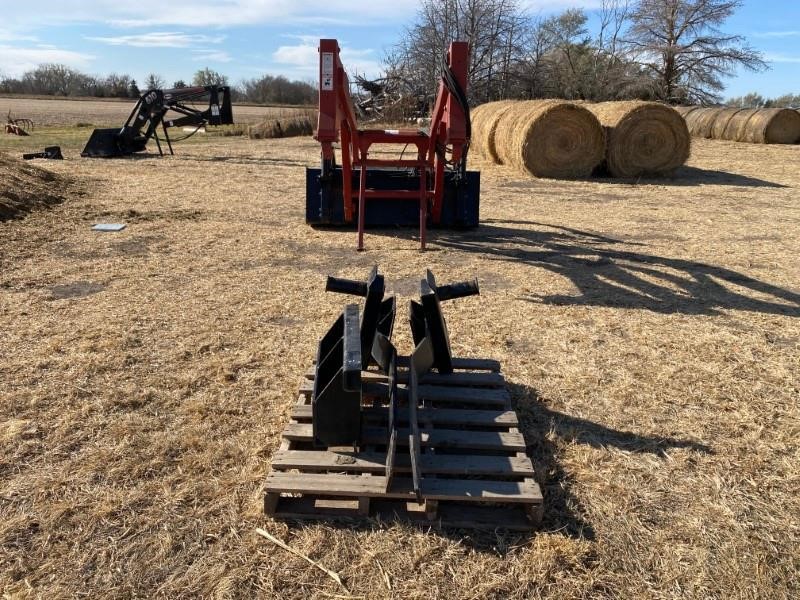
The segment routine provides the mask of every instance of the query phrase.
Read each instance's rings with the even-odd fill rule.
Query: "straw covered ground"
[[[314,231],[304,224],[303,166],[318,164],[318,145],[307,137],[267,141],[213,137],[164,159],[80,160],[75,148],[45,168],[78,178],[86,193],[0,226],[0,588],[7,597],[80,597],[447,598],[797,598],[800,563],[800,410],[800,208],[798,200],[800,148],[695,140],[691,159],[673,181],[534,181],[508,168],[471,160],[482,172],[482,226],[474,232],[431,232],[429,253],[421,254],[411,232],[367,232],[367,253],[356,254],[354,231]],[[378,262],[405,307],[425,266],[443,281],[479,277],[483,295],[449,303],[445,309],[457,355],[499,358],[510,382],[545,497],[544,530],[532,536],[425,531],[398,524],[288,526],[262,516],[262,485],[302,374],[310,366],[316,342],[342,306],[345,297],[322,293],[326,273],[361,278]],[[346,592],[320,571],[255,534],[259,526],[343,576]],[[98,221],[128,223],[120,234],[97,234],[89,228]],[[399,345],[407,353],[410,341],[401,315]]]

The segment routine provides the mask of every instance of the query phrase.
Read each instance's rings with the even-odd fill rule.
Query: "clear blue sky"
[[[383,52],[397,40],[417,9],[417,0],[372,0],[368,2],[333,0],[24,0],[3,2],[0,25],[0,73],[15,76],[42,62],[62,62],[92,74],[129,73],[141,82],[152,71],[172,82],[178,79],[189,79],[196,70],[206,66],[227,74],[232,82],[266,73],[281,74],[310,81],[316,79],[316,41],[321,37],[337,37],[343,47],[343,58],[349,70],[372,74],[378,73]],[[800,93],[800,1],[769,0],[761,1],[749,0],[724,30],[746,36],[750,44],[763,52],[772,70],[758,74],[744,72],[727,81],[726,96],[738,95],[754,90],[771,97],[789,92]],[[591,14],[600,0],[521,0],[531,14],[546,15],[571,6],[582,6]]]

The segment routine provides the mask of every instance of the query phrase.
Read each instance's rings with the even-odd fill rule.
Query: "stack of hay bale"
[[[800,143],[800,112],[792,109],[777,108],[767,109],[751,109],[689,106],[675,108],[683,116],[692,136],[710,139],[718,139],[731,141],[766,144],[789,144]]]
[[[669,107],[654,102],[612,102],[593,105],[559,100],[536,100],[532,101],[499,101],[479,106],[472,111],[473,132],[472,143],[479,153],[496,164],[507,164],[535,177],[568,178],[584,178],[600,170],[617,177],[631,177],[669,174],[688,160],[690,140],[685,122]]]

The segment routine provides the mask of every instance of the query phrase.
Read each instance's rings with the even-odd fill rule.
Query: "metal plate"
[[[126,228],[126,224],[118,223],[100,223],[93,225],[92,230],[96,231],[105,232],[117,232],[121,231]]]

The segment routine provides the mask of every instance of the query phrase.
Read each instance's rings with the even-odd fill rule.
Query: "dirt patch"
[[[62,202],[65,198],[64,189],[67,184],[67,179],[42,168],[8,156],[0,152],[0,222],[21,217],[35,209],[49,206]]]
[[[79,298],[83,298],[103,291],[106,287],[105,285],[86,281],[79,281],[71,283],[52,286],[50,289],[51,295],[51,300],[57,300]]]

